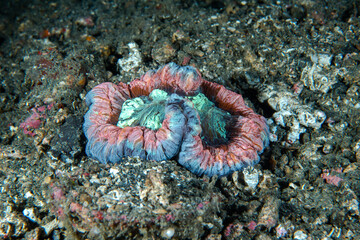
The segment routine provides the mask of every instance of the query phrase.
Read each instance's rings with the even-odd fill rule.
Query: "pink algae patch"
[[[52,104],[42,106],[35,108],[35,107],[31,109],[32,113],[32,115],[31,115],[25,119],[25,121],[20,124],[19,127],[23,129],[24,133],[25,134],[33,137],[36,135],[35,134],[34,130],[39,128],[41,124],[46,117],[46,115],[44,112],[47,110],[51,110],[54,105],[54,103],[50,103]]]
[[[330,170],[325,169],[324,171],[323,169],[323,173],[320,175],[326,182],[327,183],[333,185],[338,186],[339,184],[343,179],[335,175],[331,175],[329,171]],[[340,173],[342,172],[342,169],[335,169],[337,170],[332,170],[331,173],[333,173],[333,171]]]
[[[254,221],[252,221],[247,224],[247,228],[252,231],[254,231],[257,225],[258,224]]]
[[[52,195],[53,199],[57,200],[58,201],[64,199],[65,199],[65,195],[62,189],[57,187],[54,187],[54,189]]]

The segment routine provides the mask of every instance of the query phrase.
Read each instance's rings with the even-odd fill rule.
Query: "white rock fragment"
[[[97,204],[101,205],[105,205],[109,208],[110,208],[120,203],[125,205],[132,204],[126,200],[131,197],[130,193],[123,191],[119,189],[114,189],[105,194],[101,197],[98,199]]]
[[[279,127],[275,125],[274,120],[270,118],[271,119],[267,119],[267,123],[269,127],[270,125],[270,132],[271,132],[269,136],[270,143],[271,142],[276,142],[278,141],[278,137],[275,133],[277,132],[278,128]]]
[[[353,148],[353,151],[356,152],[360,150],[360,138],[355,144]]]
[[[281,238],[285,237],[288,233],[285,227],[281,224],[279,224],[276,228],[276,236],[277,238]]]
[[[321,67],[331,66],[331,60],[333,59],[333,55],[323,54],[310,54],[311,61],[315,64],[317,64]]]
[[[174,236],[175,232],[175,229],[173,227],[169,227],[171,228],[168,228],[164,230],[161,232],[161,236],[166,239],[170,239]]]
[[[300,134],[306,132],[306,129],[302,127],[300,127],[296,121],[297,120],[294,120],[294,124],[288,133],[287,138],[287,142],[291,144],[295,142],[300,139]]]
[[[109,173],[114,176],[118,175],[120,171],[118,169],[114,168],[110,168]]]
[[[92,239],[96,238],[97,235],[98,237],[101,233],[101,231],[97,226],[93,226],[89,232],[89,236],[93,238]]]
[[[310,57],[312,61],[312,65],[308,64],[303,70],[301,76],[301,80],[305,86],[309,88],[313,91],[319,91],[326,94],[337,81],[337,77],[339,70],[337,69],[333,69],[330,67],[332,59],[333,59],[333,55],[323,54],[311,54]]]
[[[29,191],[25,193],[24,197],[27,199],[28,199],[35,196],[32,194],[33,193]]]
[[[43,227],[46,235],[52,234],[50,233],[55,229],[59,227],[59,221],[55,218],[54,220],[42,226],[42,229]]]
[[[325,113],[319,110],[314,109],[307,105],[302,104],[300,98],[299,100],[298,95],[292,92],[287,88],[283,86],[279,86],[267,85],[259,96],[260,102],[267,101],[270,106],[276,111],[272,116],[274,121],[276,125],[283,127],[289,128],[287,136],[287,142],[293,143],[300,139],[300,135],[306,131],[306,126],[315,129],[319,129],[326,118]],[[271,127],[271,125],[269,122],[271,133],[276,135],[276,128]]]
[[[306,240],[308,236],[307,235],[303,230],[299,230],[295,232],[293,236],[294,239],[299,240]]]
[[[260,171],[256,169],[251,166],[244,168],[243,173],[245,183],[252,189],[255,189],[257,186],[259,182],[259,176],[261,175],[261,171]]]
[[[89,183],[96,184],[100,184],[100,179],[96,176],[98,175],[92,175],[89,181],[91,182]]]
[[[34,222],[38,222],[38,218],[36,216],[35,212],[33,208],[25,208],[23,211],[23,215],[27,217],[29,219]]]
[[[119,189],[114,189],[116,190],[113,190],[109,192],[105,195],[102,197],[117,201],[123,201],[129,198],[130,196],[131,195],[127,192],[123,191]]]
[[[123,58],[119,59],[117,63],[118,65],[123,71],[128,72],[140,66],[140,65],[142,61],[140,52],[136,43],[132,42],[128,44],[129,49],[129,53],[128,57]]]
[[[301,80],[304,84],[307,87],[311,89],[309,90],[315,91],[319,91],[323,93],[327,93],[330,88],[336,83],[336,75],[331,74],[327,73],[320,67],[314,64],[313,66],[306,66],[303,70],[301,76]]]
[[[326,117],[325,113],[321,111],[317,110],[315,110],[312,112],[306,111],[298,112],[298,117],[300,124],[301,124],[306,127],[310,127],[315,129],[319,129],[320,128],[322,123],[325,121]]]

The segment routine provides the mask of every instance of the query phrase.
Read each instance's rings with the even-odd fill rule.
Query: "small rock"
[[[306,240],[308,236],[304,230],[299,230],[295,232],[293,236],[294,239],[297,240]]]
[[[132,42],[128,44],[129,52],[129,53],[128,57],[122,58],[118,60],[117,64],[123,71],[128,72],[129,72],[140,66],[142,61],[141,55],[137,44],[133,42]]]
[[[42,227],[45,231],[46,235],[52,234],[51,233],[52,231],[58,227],[59,223],[59,222],[55,217],[55,219],[48,223],[42,226]]]
[[[153,59],[158,62],[158,63],[163,64],[169,61],[175,56],[176,52],[176,51],[172,46],[167,40],[163,41],[157,42],[153,49],[151,54]]]
[[[174,236],[175,232],[175,229],[173,227],[169,227],[171,228],[168,228],[162,231],[161,235],[163,238],[170,239]]]
[[[278,220],[279,216],[279,200],[276,198],[272,196],[268,196],[264,205],[262,208],[258,218],[258,225],[262,225],[267,227],[269,229],[273,228],[276,224]]]
[[[23,211],[23,215],[27,217],[29,219],[34,222],[38,222],[39,220],[36,215],[35,212],[34,208],[25,208]]]
[[[245,183],[252,189],[255,189],[259,182],[259,176],[261,175],[261,171],[254,168],[250,166],[246,168],[245,168],[242,173],[243,173]]]
[[[59,128],[58,133],[51,141],[51,148],[48,152],[49,156],[54,159],[58,159],[63,161],[67,163],[73,163],[82,151],[82,144],[80,143],[81,139],[82,131],[82,116],[76,115],[70,115],[65,121],[65,123]]]

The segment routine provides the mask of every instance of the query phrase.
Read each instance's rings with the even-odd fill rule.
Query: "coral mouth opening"
[[[156,89],[151,92],[149,96],[143,96],[127,100],[123,103],[122,110],[119,116],[117,126],[122,128],[127,127],[142,126],[148,128],[152,130],[157,130],[161,127],[165,117],[165,105],[168,94],[164,91]]]
[[[167,92],[159,89],[156,89],[151,92],[149,96],[142,96],[127,100],[123,103],[117,126],[122,128],[127,127],[141,126],[153,130],[157,130],[161,127],[165,117],[165,105],[170,96]],[[200,93],[196,95],[184,97],[192,102],[194,108],[199,115],[202,130],[201,137],[204,142],[208,145],[215,146],[226,144],[228,140],[231,118],[231,114],[221,109],[216,107],[214,103],[209,100],[204,94]]]
[[[201,117],[200,113],[201,125],[202,129],[201,138],[206,144],[206,145],[214,147],[218,147],[222,145],[226,145],[228,142],[231,129],[231,116],[228,115],[227,112],[215,107],[215,108],[210,109],[208,113]]]
[[[200,117],[200,121],[202,129],[201,138],[206,144],[214,147],[226,144],[228,141],[229,129],[230,131],[231,114],[215,106],[215,104],[208,99],[204,94],[200,93],[195,96],[189,97],[187,98],[193,102],[195,108],[199,114]]]

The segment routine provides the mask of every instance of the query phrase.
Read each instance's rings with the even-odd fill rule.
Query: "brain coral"
[[[139,79],[134,80],[128,84],[121,83],[115,84],[106,82],[95,87],[86,96],[86,102],[90,109],[86,114],[83,128],[88,141],[86,147],[86,152],[88,156],[96,159],[103,163],[111,162],[116,163],[129,156],[158,161],[173,159],[177,159],[179,163],[197,175],[222,176],[241,169],[247,166],[256,164],[259,160],[259,155],[268,143],[268,127],[264,118],[245,105],[242,96],[225,88],[224,86],[204,80],[197,69],[188,66],[182,67],[170,62],[156,71],[149,71]]]

